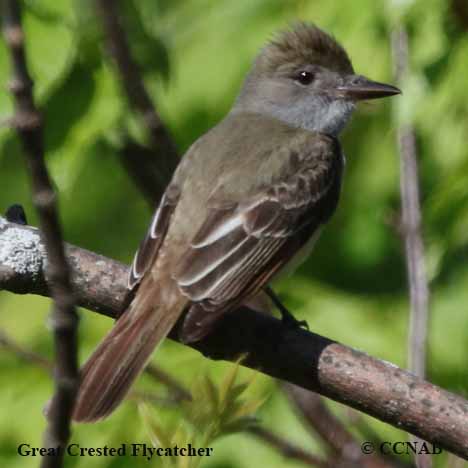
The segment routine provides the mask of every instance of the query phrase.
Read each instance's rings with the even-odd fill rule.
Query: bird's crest
[[[256,60],[257,69],[266,74],[270,74],[276,71],[281,71],[286,68],[298,67],[305,64],[316,64],[341,73],[354,73],[353,68],[350,60],[346,52],[340,44],[331,36],[314,25],[309,23],[301,22],[293,25],[291,29],[282,32],[266,45],[260,53]]]

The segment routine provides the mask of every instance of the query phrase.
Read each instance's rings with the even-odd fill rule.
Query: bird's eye
[[[303,85],[309,85],[314,79],[314,73],[313,73],[309,71],[301,71],[293,78],[298,82]]]

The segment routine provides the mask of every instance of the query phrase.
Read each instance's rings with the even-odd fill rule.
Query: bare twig
[[[429,290],[427,285],[424,251],[421,229],[421,213],[419,185],[417,153],[414,128],[410,123],[402,122],[398,129],[398,141],[400,156],[400,185],[402,209],[402,232],[405,244],[406,259],[411,303],[408,350],[408,358],[409,368],[412,372],[421,377],[425,377],[426,359],[426,348],[428,321]],[[392,46],[394,58],[396,79],[400,84],[408,72],[408,39],[407,34],[403,26],[399,26],[392,33]],[[430,457],[426,454],[422,454],[415,457],[418,468],[430,468],[432,464]]]
[[[157,156],[153,150],[128,140],[124,145],[117,153],[122,165],[134,183],[138,190],[140,190],[151,208],[155,209],[160,200],[163,191],[165,187],[165,181],[161,183],[161,167],[163,162],[158,160]]]
[[[54,303],[51,324],[53,329],[56,349],[55,376],[56,389],[48,427],[44,436],[45,447],[65,446],[70,436],[70,419],[79,382],[77,360],[77,331],[78,319],[74,306],[74,300],[69,276],[69,272],[62,242],[61,230],[56,207],[56,197],[44,161],[42,118],[34,103],[32,90],[34,85],[26,67],[23,32],[21,25],[21,14],[19,2],[14,0],[3,0],[2,5],[4,38],[9,49],[13,72],[10,88],[15,98],[15,124],[24,148],[28,164],[33,191],[33,200],[38,211],[47,257],[47,274]],[[62,465],[63,459],[62,450],[57,457],[44,457],[42,463],[43,467],[58,467]]]
[[[18,343],[6,333],[0,329],[0,348],[3,348],[25,361],[33,364],[47,371],[52,371],[54,366],[52,361],[41,355],[26,349]],[[142,400],[162,406],[175,406],[180,404],[181,399],[180,392],[184,390],[181,386],[173,395],[167,397],[150,392],[137,390],[135,389],[130,392],[127,398],[131,400],[141,401]],[[174,390],[174,379],[163,371],[151,364],[145,370],[146,373],[156,379],[170,390]],[[161,379],[157,378],[161,375]]]
[[[401,182],[400,186],[402,203],[402,233],[404,237],[407,262],[407,267],[411,301],[411,309],[409,366],[411,371],[422,377],[425,375],[427,327],[429,294],[426,276],[423,244],[421,230],[421,212],[419,188],[417,154],[414,129],[411,125],[403,123],[398,130],[398,141],[400,150],[401,168]],[[393,41],[393,48],[396,62],[397,78],[400,82],[406,73],[408,48],[406,32],[402,28],[394,32]]]
[[[112,0],[95,0],[98,13],[101,18],[107,41],[107,45],[110,53],[114,59],[130,104],[140,116],[147,130],[152,150],[159,157],[155,158],[146,157],[145,167],[158,178],[158,183],[145,185],[145,193],[152,198],[152,204],[158,201],[173,172],[178,161],[177,152],[173,141],[155,109],[143,82],[139,68],[131,54],[128,42],[118,12],[118,1]],[[142,178],[141,153],[135,155],[127,148],[122,153],[127,169],[137,180]]]
[[[143,391],[134,389],[130,391],[126,399],[131,400],[138,402],[143,402],[156,405],[160,407],[173,407],[177,408],[180,404],[180,399],[169,396],[159,395],[153,392]]]
[[[290,399],[300,411],[301,414],[313,430],[326,444],[328,448],[336,455],[342,455],[343,450],[347,451],[349,457],[355,459],[361,457],[361,451],[353,437],[342,425],[334,415],[329,412],[319,395],[290,384],[285,384],[283,388]]]
[[[173,393],[173,398],[178,401],[185,400],[189,401],[192,399],[189,391],[179,383],[176,379],[166,372],[160,368],[150,363],[145,367],[145,373],[150,376],[155,380],[161,383],[167,387],[167,389]]]
[[[24,348],[17,343],[2,330],[0,330],[0,346],[15,354],[15,355],[28,362],[31,362],[40,367],[50,372],[53,368],[53,363],[46,358],[38,354],[28,350]]]
[[[214,333],[191,346],[212,359],[237,360],[240,355],[247,355],[241,365],[260,370],[264,373],[314,391],[371,415],[394,426],[412,433],[468,460],[468,401],[427,382],[389,363],[384,362],[303,329],[285,327],[281,321],[270,316],[242,308],[224,316],[220,321]],[[124,301],[128,268],[123,264],[76,247],[68,246],[69,262],[72,267],[72,280],[78,304],[115,318],[120,314]],[[49,294],[41,277],[40,262],[32,262],[31,258],[42,256],[42,246],[38,233],[33,228],[9,223],[0,216],[0,288],[20,293],[31,292],[44,295]],[[22,236],[28,238],[26,260],[21,254],[20,244]],[[171,338],[177,340],[179,323],[170,334]]]
[[[316,433],[324,443],[332,457],[338,462],[341,460],[345,465],[353,464],[356,466],[364,468],[396,468],[409,467],[398,460],[388,457],[382,457],[376,453],[372,454],[363,454],[361,448],[361,444],[330,411],[326,406],[319,395],[294,385],[287,383],[282,386],[288,396],[314,433]]]
[[[248,431],[274,448],[286,458],[289,460],[297,460],[307,465],[322,468],[336,468],[336,465],[331,464],[317,456],[293,444],[287,440],[261,426],[255,425],[248,428]]]

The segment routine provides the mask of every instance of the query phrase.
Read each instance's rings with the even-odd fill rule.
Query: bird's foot
[[[309,330],[308,323],[304,320],[297,320],[294,316],[282,303],[278,297],[270,287],[266,287],[265,290],[266,293],[270,298],[281,314],[282,323],[286,326],[292,328],[304,328]]]
[[[280,310],[282,321],[284,325],[293,328],[304,328],[308,330],[309,330],[309,326],[306,320],[299,320],[294,317],[293,314],[286,309],[283,310]]]

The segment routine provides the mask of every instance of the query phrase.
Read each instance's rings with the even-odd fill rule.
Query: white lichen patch
[[[17,274],[28,274],[34,277],[38,275],[44,267],[46,259],[45,250],[38,233],[28,229],[21,228],[6,222],[0,217],[0,254],[0,264],[4,265],[13,269]]]
[[[381,362],[388,366],[389,367],[396,369],[398,369],[398,366],[391,362],[387,361],[383,359],[381,359]]]

